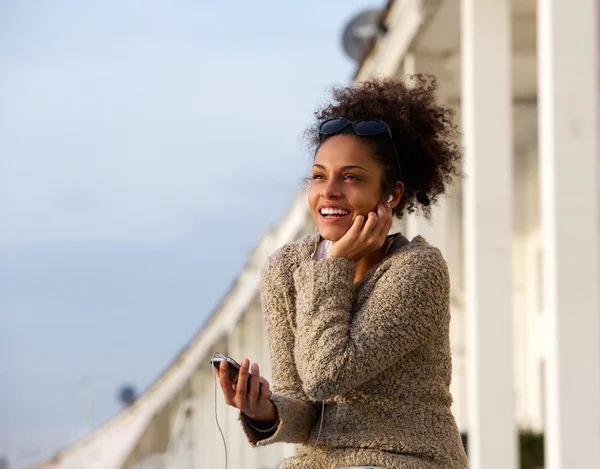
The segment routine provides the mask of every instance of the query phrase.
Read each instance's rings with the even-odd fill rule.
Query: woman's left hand
[[[258,366],[255,362],[250,371],[250,360],[246,358],[243,361],[238,374],[237,385],[230,381],[227,362],[222,360],[219,370],[216,371],[227,404],[240,410],[249,417],[258,422],[269,422],[269,426],[275,425],[278,417],[277,411],[274,405],[270,400],[270,386],[267,380],[260,376],[260,371]],[[248,380],[251,386],[248,389]],[[250,380],[247,379],[251,376]]]
[[[352,261],[357,261],[363,257],[372,253],[381,248],[385,242],[393,221],[392,210],[389,203],[380,203],[377,207],[377,212],[369,212],[365,222],[365,216],[359,215],[355,218],[351,227],[344,236],[334,243],[328,253],[328,257],[342,257]]]

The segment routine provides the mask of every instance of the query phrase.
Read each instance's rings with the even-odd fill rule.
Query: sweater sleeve
[[[283,248],[270,258],[263,269],[261,279],[261,301],[264,313],[272,365],[273,391],[271,399],[277,410],[279,421],[274,430],[270,432],[259,431],[248,422],[244,415],[240,413],[240,421],[251,446],[262,446],[276,442],[297,443],[305,443],[319,415],[320,409],[318,403],[311,402],[303,390],[294,359],[294,333],[290,319],[293,315],[293,277],[288,263],[291,249],[289,246]]]
[[[352,310],[354,299],[354,263],[342,258],[303,262],[293,274],[297,291],[296,308],[297,331],[295,345],[295,359],[305,393],[315,399],[326,400],[349,391],[367,382],[429,340],[432,335],[442,330],[441,325],[449,319],[449,277],[445,261],[437,249],[427,246],[407,251],[393,263],[377,282],[370,296],[353,316]]]

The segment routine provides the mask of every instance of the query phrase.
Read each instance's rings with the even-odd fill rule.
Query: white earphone
[[[393,195],[389,195],[387,201],[389,204],[393,199]]]

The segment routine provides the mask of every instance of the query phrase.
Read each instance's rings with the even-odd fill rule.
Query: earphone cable
[[[307,462],[308,462],[308,458],[316,449],[318,442],[320,438],[323,424],[325,407],[325,403],[326,402],[322,401],[322,405],[321,414],[320,424],[318,432],[317,437],[314,444],[312,449],[306,457],[301,469],[304,469]],[[317,253],[319,248],[321,237],[317,226],[315,225],[314,235],[315,237],[315,247],[311,256],[311,260],[314,260],[315,256]]]
[[[214,410],[215,420],[219,431],[221,435],[224,447],[225,453],[225,469],[229,468],[228,467],[228,454],[226,440],[222,429],[219,423],[218,416],[217,405],[218,407],[217,392],[217,377],[215,369],[213,365],[211,364],[212,371],[214,379]],[[216,354],[222,358],[225,359],[227,358],[220,353],[214,352],[212,358],[214,359]]]

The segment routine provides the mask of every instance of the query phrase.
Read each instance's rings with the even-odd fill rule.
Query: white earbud
[[[393,195],[389,195],[387,200],[388,204],[389,202],[390,204],[393,199]]]

